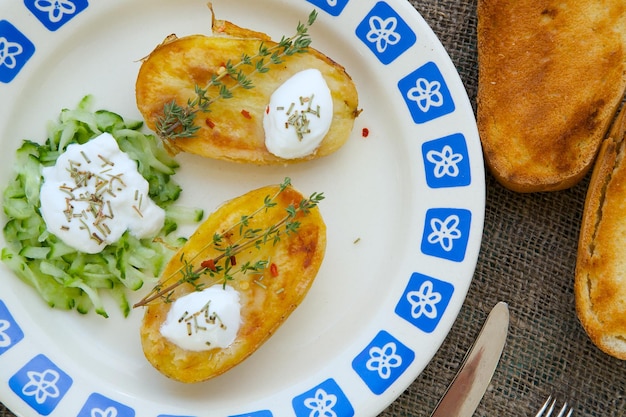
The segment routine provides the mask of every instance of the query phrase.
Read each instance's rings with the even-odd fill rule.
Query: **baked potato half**
[[[326,245],[326,227],[316,204],[309,209],[297,211],[290,219],[299,223],[297,231],[285,232],[284,215],[301,206],[301,202],[311,201],[290,186],[279,185],[257,189],[226,203],[209,216],[168,264],[157,287],[161,296],[148,301],[140,331],[143,350],[148,361],[159,371],[170,378],[187,383],[199,382],[218,376],[246,359],[271,336],[303,300],[314,280],[324,257]],[[240,326],[233,343],[224,348],[210,348],[200,351],[185,350],[164,337],[160,330],[172,305],[171,301],[197,290],[199,284],[203,289],[222,282],[219,274],[201,274],[200,278],[192,283],[182,282],[170,291],[170,286],[187,266],[215,268],[223,248],[229,245],[240,244],[247,230],[266,230],[273,225],[281,225],[280,239],[276,242],[272,239],[266,243],[240,251],[236,256],[236,265],[253,264],[260,260],[270,260],[264,269],[246,273],[234,273],[226,283],[239,293],[241,317]],[[269,196],[276,196],[273,200],[276,205],[266,210],[265,205]],[[220,249],[212,243],[216,234],[223,237]],[[247,221],[247,226],[240,228],[242,219],[254,213]]]
[[[333,153],[346,143],[352,131],[354,122],[359,113],[357,90],[351,78],[343,67],[319,51],[308,46],[307,52],[286,56],[281,64],[271,65],[269,71],[250,75],[253,85],[252,89],[236,88],[231,98],[220,100],[212,104],[208,112],[197,112],[193,123],[199,128],[193,137],[171,139],[161,134],[172,153],[183,151],[211,158],[264,165],[289,163],[318,158]],[[240,27],[229,22],[212,18],[212,36],[196,35],[178,38],[174,35],[170,36],[143,60],[136,82],[136,97],[137,105],[149,128],[157,132],[158,120],[164,116],[164,107],[173,101],[182,107],[197,97],[196,86],[208,87],[207,97],[219,97],[218,87],[210,86],[212,77],[224,73],[226,62],[236,63],[241,61],[244,54],[254,58],[261,45],[270,48],[277,45],[268,35]],[[306,69],[316,69],[320,71],[331,92],[333,107],[333,115],[330,129],[316,150],[312,153],[303,157],[288,159],[278,157],[268,151],[265,145],[263,117],[273,92],[293,75]],[[236,85],[235,80],[227,77],[222,80],[228,86]],[[254,69],[248,67],[247,74]]]

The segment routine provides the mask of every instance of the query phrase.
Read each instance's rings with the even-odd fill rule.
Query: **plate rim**
[[[441,68],[445,73],[444,79],[453,83],[455,100],[459,107],[474,118],[470,102],[460,76],[456,70],[449,55],[431,28],[418,11],[408,1],[396,0],[379,1],[375,0],[367,0],[368,8],[380,3],[389,4],[403,17],[407,16],[406,20],[415,19],[421,24],[420,31],[428,36],[428,45],[434,47],[433,51],[442,62]],[[470,259],[472,264],[470,277],[465,282],[457,283],[463,301],[457,302],[446,311],[447,314],[443,321],[443,327],[445,331],[437,333],[436,344],[428,359],[415,375],[404,374],[397,385],[393,385],[394,390],[398,391],[391,402],[381,405],[380,401],[373,401],[372,407],[378,407],[378,413],[385,408],[407,388],[414,379],[418,377],[440,347],[459,313],[472,280],[475,270],[482,238],[471,242],[468,247],[466,257]],[[474,235],[478,234],[482,237],[484,222],[485,198],[485,185],[482,153],[479,161],[473,158],[473,166],[471,167],[473,178],[472,185],[476,180],[480,185],[477,190],[482,191],[479,204],[483,208],[478,212],[471,211],[474,216],[472,224],[472,231]],[[25,405],[19,397],[8,397],[8,401],[3,396],[3,400],[8,408],[10,403],[18,411],[25,413],[33,410]],[[479,146],[477,129],[474,121],[473,125],[465,132],[474,147],[472,151],[476,154],[476,146]],[[314,2],[303,1],[298,7],[305,9]],[[346,10],[351,10],[350,7],[355,8],[356,2],[347,1]],[[4,355],[14,356],[10,349],[4,353],[0,352],[0,362]],[[36,355],[37,349],[29,349],[29,356]],[[115,4],[122,4],[121,0],[111,1],[111,8]],[[358,6],[365,8],[364,2],[359,2]],[[49,34],[40,28],[38,32]],[[406,55],[397,59],[408,59]],[[3,387],[9,395],[13,393]],[[0,119],[0,127],[4,125]],[[0,83],[0,89],[4,86]],[[0,394],[4,393],[0,388]],[[443,201],[446,197],[441,197]]]

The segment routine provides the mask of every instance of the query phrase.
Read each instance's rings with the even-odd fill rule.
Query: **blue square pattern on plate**
[[[257,411],[249,413],[237,415],[235,416],[229,416],[232,417],[273,417],[273,414],[268,410],[260,410],[262,411]]]
[[[56,31],[77,15],[88,7],[88,0],[24,0],[24,4],[43,25],[50,31]]]
[[[465,138],[462,134],[458,133],[446,137],[426,142],[422,146],[422,151],[424,162],[426,180],[429,187],[434,188],[461,187],[470,185],[471,181],[471,173],[468,150]]]
[[[431,208],[426,213],[425,226],[421,246],[421,251],[425,254],[457,262],[463,261],[466,251],[469,238],[471,219],[471,212],[465,209],[449,208]]]
[[[420,124],[425,123],[448,114],[454,112],[455,108],[455,104],[453,100],[448,87],[437,65],[433,62],[428,62],[413,72],[401,79],[398,83],[398,87],[415,123]]]
[[[129,407],[97,393],[93,393],[88,398],[86,402],[77,416],[78,417],[135,417],[135,411]]]
[[[168,415],[163,414],[156,416],[159,417],[193,417],[191,416],[172,415]]]
[[[231,417],[273,417],[273,414],[268,410],[259,410],[261,411],[256,411],[248,413],[236,415],[228,416]],[[163,415],[159,415],[156,417],[191,417],[191,416],[167,415],[161,414]]]
[[[24,338],[24,333],[13,318],[5,304],[0,299],[0,355],[16,344]]]
[[[412,46],[416,43],[417,38],[415,34],[412,30],[394,9],[384,2],[378,2],[356,28],[356,35],[374,54],[382,63],[386,65],[391,63]]]
[[[372,341],[352,362],[352,367],[363,380],[373,393],[379,395],[385,392],[407,368],[413,361],[415,357],[415,353],[392,336],[387,331],[380,331]]]
[[[56,408],[58,404],[68,391],[73,383],[71,377],[64,372],[45,356],[41,354],[31,360],[14,375],[9,379],[9,387],[23,400],[31,407],[41,415],[48,415]]]
[[[346,5],[348,4],[349,0],[307,0],[308,2],[313,4],[325,11],[329,14],[333,16],[339,16],[342,12]]]
[[[395,309],[396,314],[405,319],[419,329],[427,333],[431,333],[435,330],[448,306],[454,291],[454,286],[447,282],[415,272],[413,273],[405,290]]]
[[[5,83],[10,83],[20,71],[35,52],[35,46],[27,37],[8,21],[4,20],[0,20],[0,82]]]
[[[297,417],[323,416],[344,417],[350,417],[354,416],[354,410],[351,404],[339,386],[334,379],[328,379],[310,390],[296,397],[291,401]]]

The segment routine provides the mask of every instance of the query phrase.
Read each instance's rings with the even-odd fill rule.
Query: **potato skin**
[[[324,257],[326,245],[326,227],[318,209],[314,208],[306,215],[299,213],[296,218],[301,223],[298,233],[281,234],[281,239],[276,245],[266,244],[259,250],[254,249],[237,255],[237,265],[268,258],[276,267],[266,268],[262,277],[239,274],[229,284],[240,293],[242,323],[235,340],[229,347],[198,352],[185,350],[165,339],[160,332],[160,327],[165,320],[171,304],[157,300],[147,306],[140,331],[142,345],[146,358],[159,371],[170,378],[187,383],[201,382],[219,375],[246,359],[271,336],[303,300],[314,280]],[[279,186],[268,186],[250,192],[226,203],[211,215],[190,238],[186,245],[175,255],[167,266],[162,277],[169,277],[182,266],[181,254],[187,261],[200,253],[195,262],[212,258],[219,253],[211,246],[207,249],[202,248],[211,241],[215,233],[220,233],[239,221],[242,215],[248,215],[263,206],[264,198],[275,194]],[[250,228],[267,228],[285,215],[285,209],[291,204],[297,206],[304,196],[289,186],[277,197],[278,206],[254,217],[250,223]],[[193,291],[192,285],[184,284],[176,288],[173,299]],[[207,287],[214,283],[208,275],[203,275]],[[263,287],[255,283],[253,279],[260,279]],[[228,239],[237,240],[236,233]]]
[[[335,152],[347,141],[352,131],[354,121],[358,114],[358,93],[352,80],[343,67],[310,46],[308,52],[286,57],[281,65],[272,65],[268,73],[252,75],[254,89],[235,89],[233,98],[220,100],[212,105],[209,113],[196,113],[196,124],[200,129],[194,138],[182,138],[166,141],[173,152],[183,151],[211,158],[258,164],[284,164],[318,158]],[[226,61],[239,62],[243,53],[252,56],[256,54],[262,41],[268,48],[276,44],[267,35],[239,27],[229,22],[213,20],[213,36],[197,35],[180,38],[170,37],[160,45],[143,61],[136,83],[136,97],[137,105],[149,128],[154,130],[158,119],[163,113],[164,105],[174,100],[181,106],[195,97],[195,85],[206,86],[213,75],[222,71]],[[329,131],[316,152],[303,158],[293,159],[283,159],[272,154],[266,149],[264,141],[263,115],[272,93],[291,76],[300,71],[312,68],[320,70],[331,91],[334,107],[332,124]],[[217,96],[217,91],[209,90],[209,96]]]

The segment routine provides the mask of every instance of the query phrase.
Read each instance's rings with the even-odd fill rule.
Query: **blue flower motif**
[[[414,272],[409,280],[406,288],[396,307],[395,312],[401,317],[422,331],[429,333],[433,332],[437,327],[446,310],[449,303],[454,292],[454,286],[448,282],[416,272]]]
[[[109,407],[104,410],[97,408],[92,409],[91,412],[91,416],[94,417],[117,417],[118,413],[116,408],[111,406],[112,407]]]
[[[2,348],[7,347],[11,345],[11,338],[6,331],[11,327],[11,323],[9,321],[5,320],[0,320],[0,348]]]
[[[402,365],[402,357],[396,353],[397,347],[395,343],[390,342],[381,347],[372,347],[369,352],[370,358],[366,364],[367,369],[371,371],[377,372],[381,379],[390,379],[392,368],[396,368]]]
[[[135,411],[128,406],[97,393],[93,393],[89,397],[76,417],[135,417]],[[167,416],[161,415],[161,417],[169,417]],[[172,417],[176,416],[168,416]]]
[[[409,348],[389,333],[381,329],[373,339],[352,361],[352,367],[363,381],[374,394],[380,395],[392,387],[397,380],[404,374],[415,358],[415,352]]]
[[[308,2],[313,4],[333,16],[339,16],[343,11],[345,7],[349,2],[351,0],[307,0]]]
[[[437,80],[430,82],[424,78],[418,78],[414,87],[408,90],[407,97],[412,101],[416,102],[422,112],[427,112],[432,107],[441,107],[444,101],[443,96],[440,90],[441,88],[441,83]]]
[[[388,4],[384,1],[378,1],[357,26],[355,32],[358,38],[364,43],[367,48],[371,50],[381,63],[388,65],[408,50],[416,43],[417,39],[416,35],[411,27],[403,19],[401,15]]]
[[[60,393],[57,383],[60,379],[60,375],[56,370],[48,369],[42,372],[30,371],[27,374],[29,380],[27,384],[26,383],[22,389],[23,395],[34,397],[38,404],[42,404],[46,401],[48,397],[53,398],[59,397]]]
[[[36,18],[50,31],[56,31],[73,19],[89,7],[89,0],[23,0],[25,5]]]
[[[35,46],[27,37],[8,21],[0,19],[0,83],[10,83],[17,75],[25,65],[28,60],[32,57],[35,51]]]
[[[0,37],[0,67],[4,66],[10,69],[14,69],[17,64],[16,56],[20,55],[23,51],[23,47],[19,43],[11,42],[4,37]]]
[[[463,155],[459,153],[454,153],[453,149],[447,144],[440,152],[433,150],[427,152],[426,157],[428,161],[434,164],[434,168],[433,173],[436,178],[441,178],[445,176],[456,177],[459,175],[459,169],[458,165],[463,159]]]
[[[66,0],[35,0],[35,7],[39,10],[43,12],[48,14],[48,18],[50,22],[57,23],[61,21],[65,15],[71,15],[77,12],[76,5],[72,1]]]
[[[470,158],[466,140],[464,135],[460,133],[455,133],[447,136],[425,142],[422,145],[422,153],[426,180],[429,187],[434,188],[441,188],[464,187],[472,184],[472,178]]]
[[[451,113],[455,111],[455,104],[445,78],[436,63],[432,62],[428,62],[403,78],[398,83],[398,87],[415,123],[425,123]]]
[[[371,16],[369,20],[369,25],[370,29],[366,36],[367,40],[372,43],[375,43],[377,51],[381,53],[385,52],[388,46],[398,44],[402,38],[396,31],[398,23],[397,18],[391,17],[384,19],[378,16]]]
[[[434,319],[438,317],[437,304],[442,300],[442,296],[440,293],[433,291],[433,283],[430,281],[424,281],[418,291],[410,291],[407,295],[407,299],[411,306],[411,315],[415,320],[423,316],[424,316],[430,319]]]
[[[437,218],[432,218],[430,224],[433,231],[428,235],[428,242],[431,244],[438,244],[447,252],[453,250],[454,240],[461,238],[462,234],[458,227],[460,224],[460,219],[458,215],[450,215],[444,220]]]
[[[348,399],[334,379],[327,379],[327,380],[299,395],[292,399],[292,404],[296,417],[350,417],[354,416],[354,410]]]
[[[319,388],[315,393],[314,397],[305,399],[304,404],[307,408],[311,410],[309,417],[338,417],[334,410],[333,412],[333,408],[337,403],[337,396],[332,394],[328,394],[324,389]]]
[[[72,378],[59,368],[44,355],[40,354],[34,357],[9,379],[8,384],[12,391],[31,407],[40,415],[48,415],[57,407],[59,403],[69,390],[73,383]]]

